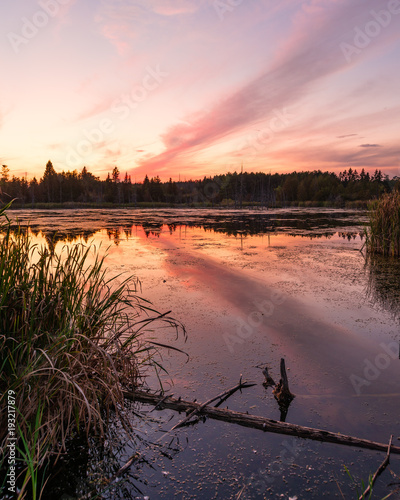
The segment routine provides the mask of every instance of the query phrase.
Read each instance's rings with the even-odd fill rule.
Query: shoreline
[[[173,204],[158,202],[151,203],[149,202],[143,202],[127,204],[101,203],[77,203],[73,202],[57,203],[13,204],[8,211],[27,210],[65,210],[88,209],[94,210],[108,209],[112,210],[131,209],[139,210],[142,209],[170,209],[179,210],[196,209],[200,210],[204,209],[225,210],[235,210],[240,211],[255,210],[266,211],[278,209],[284,209],[299,208],[303,209],[314,208],[356,210],[367,210],[368,206],[373,200],[366,201],[359,200],[340,204],[332,204],[325,202],[306,202],[292,203],[284,205],[275,204],[274,206],[266,206],[259,203],[244,203],[242,207],[235,206],[234,204],[230,205],[192,204]]]

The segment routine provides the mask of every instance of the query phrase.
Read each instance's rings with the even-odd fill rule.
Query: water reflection
[[[82,241],[83,240],[86,244],[92,238],[97,231],[81,230],[70,230],[66,231],[48,230],[44,230],[36,228],[29,228],[32,235],[36,237],[43,236],[50,252],[53,253],[58,242],[70,243],[74,243],[78,240]]]
[[[400,264],[399,260],[380,256],[369,256],[366,260],[366,270],[368,274],[368,278],[367,295],[372,302],[390,312],[395,320],[400,322]]]
[[[364,239],[365,235],[364,231],[355,231],[357,232],[351,231],[347,231],[345,232],[338,232],[338,236],[344,239],[347,239],[349,242],[358,238],[359,238],[362,240]]]
[[[106,229],[108,239],[118,247],[123,237],[126,241],[130,239],[139,232],[143,232],[146,238],[159,238],[162,233],[167,233],[171,236],[179,232],[180,239],[183,231],[186,235],[186,229],[200,228],[206,232],[210,232],[234,237],[242,239],[250,236],[271,235],[285,234],[289,236],[301,238],[306,238],[310,240],[317,239],[330,239],[337,234],[340,237],[349,241],[359,238],[363,241],[364,235],[363,231],[349,232],[343,232],[329,231],[317,233],[284,231],[274,228],[268,231],[264,230],[256,233],[252,233],[238,229],[234,231],[230,231],[220,227],[208,227],[204,225],[172,224],[167,225],[143,223],[144,224],[127,227],[123,226],[117,227],[113,229]],[[55,247],[58,242],[63,242],[72,243],[79,240],[86,243],[94,236],[102,230],[100,229],[89,231],[76,230],[66,231],[50,231],[33,229],[31,231],[35,236],[42,235],[45,239],[50,251],[54,251]]]
[[[363,238],[363,232],[354,227],[360,225],[362,218],[360,214],[334,211],[321,213],[317,212],[257,213],[228,213],[219,211],[209,212],[175,210],[171,211],[136,212],[118,211],[107,213],[88,211],[67,211],[36,213],[17,213],[20,225],[29,227],[34,236],[42,233],[51,251],[59,241],[71,243],[77,240],[87,241],[101,230],[106,230],[109,240],[118,246],[122,238],[129,239],[140,230],[148,238],[153,237],[157,238],[164,232],[171,235],[179,231],[180,235],[188,229],[202,229],[205,233],[209,232],[242,238],[259,235],[284,234],[311,239],[325,238],[330,240],[340,229],[339,236],[349,240],[359,237]]]
[[[181,441],[178,436],[172,436],[163,442],[157,440],[162,428],[166,425],[164,421],[150,415],[151,410],[144,409],[141,405],[127,401],[125,411],[132,416],[131,421],[132,429],[128,432],[120,427],[112,414],[110,423],[106,429],[104,439],[95,436],[89,438],[89,443],[85,436],[78,436],[67,443],[67,453],[63,454],[52,466],[53,470],[52,478],[47,485],[46,496],[47,500],[58,500],[62,498],[101,498],[107,500],[115,500],[127,498],[143,498],[145,489],[156,488],[165,462],[171,461],[188,446],[188,442]]]

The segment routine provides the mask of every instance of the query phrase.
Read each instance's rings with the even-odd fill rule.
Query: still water
[[[141,280],[143,296],[160,312],[172,311],[172,316],[184,323],[188,334],[187,341],[168,331],[153,332],[157,340],[184,350],[190,358],[169,350],[164,353],[162,362],[169,372],[163,379],[164,389],[182,399],[204,401],[235,385],[241,378],[256,382],[255,386],[233,396],[224,404],[231,409],[280,420],[280,411],[271,391],[262,385],[264,378],[260,367],[268,366],[272,377],[279,380],[279,361],[285,357],[291,390],[296,396],[289,408],[287,422],[334,431],[385,443],[394,435],[394,444],[400,445],[400,362],[399,358],[400,278],[399,262],[383,259],[366,260],[363,245],[363,225],[367,216],[362,212],[321,209],[284,209],[265,211],[171,210],[111,210],[21,211],[10,212],[11,217],[29,226],[34,241],[58,249],[73,242],[91,243],[107,252],[106,264],[110,272],[134,274]],[[120,489],[106,493],[103,498],[198,499],[285,499],[356,498],[354,486],[342,467],[347,466],[358,484],[376,470],[383,458],[382,453],[282,436],[239,427],[228,423],[206,420],[163,437],[182,417],[170,411],[150,412],[151,408],[136,404],[132,409],[146,418],[131,417],[138,431],[135,441],[127,441],[121,429],[113,429],[114,453],[108,453],[107,448],[79,456],[79,472],[59,486],[54,498],[66,493],[77,498],[77,491],[85,491],[85,475],[100,483],[105,474],[111,475],[137,451],[141,454]],[[378,481],[374,492],[379,499],[392,490],[387,484],[400,481],[387,470]],[[400,474],[400,460],[394,455],[391,460],[392,471]],[[145,380],[148,386],[157,387],[157,378],[150,372]],[[65,463],[64,476],[72,465]],[[400,498],[398,492],[390,498]]]

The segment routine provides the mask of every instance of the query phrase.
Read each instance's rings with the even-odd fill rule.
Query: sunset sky
[[[15,0],[1,4],[0,33],[1,92],[0,97],[0,163],[7,164],[14,175],[41,176],[47,161],[51,159],[56,171],[80,169],[84,166],[102,178],[115,166],[140,181],[145,175],[186,179],[240,170],[242,162],[246,171],[283,172],[320,169],[338,172],[349,167],[372,171],[378,168],[391,176],[400,175],[400,0],[41,0]]]

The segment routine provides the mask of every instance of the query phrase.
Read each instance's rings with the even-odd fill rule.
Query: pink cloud
[[[48,149],[57,151],[60,150],[62,151],[64,147],[64,145],[60,143],[52,143],[54,144],[49,144],[47,147]]]
[[[104,153],[104,155],[106,158],[115,157],[120,157],[122,154],[121,150],[119,149],[112,150],[112,149],[107,148]]]
[[[119,54],[125,56],[132,52],[133,48],[133,42],[139,38],[139,33],[145,31],[150,25],[154,30],[154,26],[163,21],[156,18],[159,17],[170,17],[183,15],[194,14],[205,2],[205,0],[137,0],[134,4],[130,3],[123,3],[103,2],[100,10],[96,17],[96,21],[100,26],[100,30],[103,36],[111,42],[116,48]]]
[[[78,0],[70,0],[64,5],[60,5],[60,10],[57,14],[57,22],[54,26],[54,30],[56,34],[58,34],[63,26],[69,24],[71,18],[70,17],[70,11],[75,4],[76,4]]]
[[[139,5],[132,5],[124,4],[116,5],[111,2],[103,2],[95,18],[95,22],[99,25],[99,31],[111,44],[115,46],[120,55],[126,55],[131,48],[133,40],[138,39],[137,27],[146,22],[143,10]]]
[[[78,121],[82,121],[87,119],[92,118],[107,111],[110,111],[114,99],[110,98],[106,98],[105,100],[98,102],[91,107],[80,114],[78,115],[77,120]]]
[[[111,44],[115,46],[117,50],[120,55],[125,55],[129,52],[132,47],[132,42],[135,37],[133,34],[131,28],[122,24],[115,22],[113,22],[101,28],[102,35],[108,40],[109,40]]]
[[[247,127],[273,115],[275,109],[284,113],[284,108],[292,105],[312,91],[314,85],[327,77],[348,69],[352,66],[346,61],[340,46],[341,41],[352,41],[355,21],[368,18],[370,9],[377,6],[373,0],[355,2],[350,6],[344,1],[310,0],[296,16],[291,37],[279,48],[273,61],[263,74],[226,98],[222,99],[213,106],[210,111],[195,117],[184,118],[191,125],[179,123],[172,126],[161,136],[166,150],[157,156],[140,161],[136,172],[141,173],[157,173],[173,167],[175,163],[180,166],[193,159],[198,152]],[[387,39],[383,36],[374,42],[378,45],[387,43]],[[365,50],[353,65],[368,56],[369,52]]]
[[[146,4],[147,3],[155,13],[166,16],[173,16],[185,14],[191,14],[195,13],[198,9],[200,5],[204,3],[203,1],[183,0],[147,0]]]

